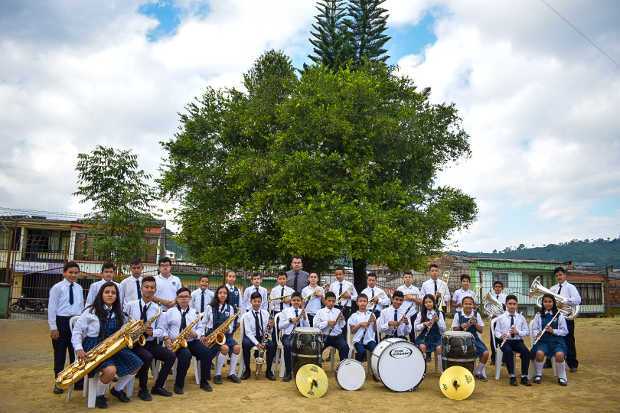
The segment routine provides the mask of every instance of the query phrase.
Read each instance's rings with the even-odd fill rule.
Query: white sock
[[[104,395],[107,388],[107,384],[104,384],[100,379],[97,381],[96,388],[96,396],[100,396]]]
[[[226,360],[226,356],[221,353],[219,353],[217,359],[216,366],[216,370],[215,374],[219,376],[220,375],[221,375],[223,365],[225,364]]]
[[[536,376],[541,376],[543,375],[544,361],[540,362],[539,361],[535,361],[534,363],[535,365]]]
[[[118,391],[122,391],[134,376],[135,375],[129,375],[130,374],[120,377],[114,386],[114,389]]]
[[[230,363],[229,376],[235,374],[236,374],[237,364],[239,356],[238,354],[232,353],[230,357]]]
[[[480,363],[481,367],[480,369],[480,373],[479,374],[483,376],[481,377],[487,378],[486,371],[486,364]]]
[[[565,380],[567,380],[566,373],[565,364],[563,361],[562,363],[556,362],[556,366],[558,377],[559,378]]]

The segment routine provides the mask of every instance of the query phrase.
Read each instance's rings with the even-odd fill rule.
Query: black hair
[[[288,277],[286,273],[287,272],[280,272],[278,273],[276,278],[280,278],[278,277],[283,276],[286,278]]]
[[[184,292],[189,292],[191,297],[191,293],[190,289],[189,289],[185,287],[183,287],[179,288],[176,292],[176,294],[177,296]]]
[[[475,303],[475,301],[473,297],[469,296],[466,296],[462,298],[461,302],[463,303],[466,299],[470,299],[474,305]]]
[[[398,290],[397,290],[392,294],[392,298],[399,297],[404,299],[404,295],[402,291]]]
[[[559,266],[554,269],[554,273],[552,274],[556,275],[560,272],[564,273],[565,275],[566,273],[566,271],[563,266]]]
[[[172,265],[172,262],[170,258],[168,257],[163,257],[159,259],[158,266],[160,266],[165,263],[168,263]]]
[[[80,270],[80,268],[78,264],[74,261],[69,261],[65,263],[63,267],[63,272],[66,272],[68,269],[73,268],[78,268],[76,269]]]
[[[142,285],[146,282],[152,282],[156,284],[156,279],[152,276],[144,276],[142,280]]]
[[[325,293],[325,299],[333,298],[336,299],[336,296],[334,292],[330,291],[329,291]]]
[[[115,282],[108,281],[101,286],[92,305],[86,308],[91,312],[95,314],[99,320],[100,326],[99,337],[101,338],[105,336],[104,329],[105,331],[105,325],[107,318],[107,312],[104,307],[103,296],[104,290],[109,287],[113,287],[116,292],[116,299],[112,306],[112,312],[116,319],[116,330],[120,329],[124,322],[124,317],[121,306],[120,299],[120,295],[118,287]]]
[[[423,298],[422,300],[421,311],[420,310],[421,316],[421,322],[425,322],[429,320],[427,315],[428,311],[424,303],[427,299],[431,299],[433,303],[433,309],[437,311],[439,313],[436,306],[435,296],[431,294],[426,294]]]
[[[205,279],[203,278],[209,279],[209,275],[207,274],[202,274],[199,278],[199,280]]]
[[[260,293],[255,291],[251,294],[250,299],[251,300],[258,298],[262,301],[262,297]]]
[[[435,263],[431,263],[428,268],[429,268],[429,271],[431,268],[435,268],[439,269],[439,266]]]
[[[540,312],[541,316],[544,316],[546,311],[542,303],[545,297],[546,298],[551,298],[553,302],[552,311],[552,315],[553,313],[554,317],[558,310],[557,307],[557,303],[555,297],[551,294],[546,293],[542,295],[541,303],[541,307]]]
[[[291,294],[291,299],[297,297],[302,298],[302,297],[301,293],[300,293],[296,291]]]
[[[503,289],[504,285],[502,281],[498,280],[497,280],[493,282],[493,287],[494,287],[499,284]]]
[[[463,274],[462,276],[461,274],[460,280],[461,282],[465,279],[469,280],[471,283],[471,277],[469,275],[465,274]]]
[[[140,258],[135,258],[131,260],[130,265],[133,266],[138,265],[142,265],[142,262]]]
[[[509,300],[514,300],[518,302],[517,296],[514,294],[509,294],[510,295],[507,295],[505,300],[506,304]]]
[[[367,274],[367,279],[371,277],[376,279],[377,277],[376,273],[372,272],[371,272]]]
[[[366,294],[362,293],[361,293],[357,296],[358,300],[361,298],[362,298],[368,301],[368,296]]]
[[[105,262],[102,264],[101,271],[103,274],[103,271],[107,269],[111,269],[116,270],[116,269],[115,265],[111,262],[107,261],[109,262]]]
[[[261,278],[263,276],[259,273],[253,273],[250,278],[252,279],[253,278],[257,277]]]
[[[413,273],[411,271],[407,270],[408,271],[404,271],[403,276],[406,275],[413,275]]]
[[[342,265],[339,265],[335,267],[335,271],[339,271],[339,270],[344,272],[345,269],[344,268]]]
[[[303,260],[302,259],[302,257],[300,256],[292,256],[291,261],[291,262],[295,259]]]
[[[211,306],[214,312],[217,311],[219,304],[220,306],[218,299],[219,291],[223,288],[226,292],[226,301],[225,299],[224,304],[228,304],[228,299],[229,293],[228,288],[224,285],[220,285],[216,290],[211,303]]]

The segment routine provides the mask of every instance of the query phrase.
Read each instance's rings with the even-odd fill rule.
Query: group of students
[[[313,326],[322,331],[325,346],[337,349],[341,360],[348,357],[347,324],[358,361],[363,361],[367,350],[372,352],[380,338],[399,337],[412,339],[427,358],[432,351],[441,354],[441,336],[446,330],[445,314],[439,303],[456,307],[451,329],[471,332],[475,339],[476,354],[480,360],[474,373],[480,380],[486,380],[485,367],[490,355],[481,339],[484,323],[476,307],[475,294],[469,287],[469,275],[461,276],[462,287],[451,296],[447,284],[439,278],[439,267],[432,263],[429,268],[429,278],[418,290],[409,271],[404,273],[402,285],[390,296],[378,286],[376,274],[367,274],[367,288],[358,294],[353,284],[345,278],[345,270],[340,267],[335,270],[335,280],[328,286],[320,287],[318,274],[301,271],[301,259],[294,256],[291,271],[277,274],[277,284],[269,292],[261,285],[262,279],[258,273],[251,276],[251,285],[242,292],[236,285],[236,273],[230,270],[226,275],[225,284],[211,292],[207,275],[202,276],[195,292],[183,287],[179,278],[171,274],[171,261],[167,258],[160,259],[158,276],[142,276],[143,264],[137,259],[130,264],[131,275],[119,284],[111,280],[116,270],[112,263],[104,263],[101,273],[102,280],[91,284],[85,307],[82,287],[76,282],[80,268],[76,262],[66,262],[63,271],[64,279],[51,288],[48,310],[48,319],[54,352],[54,371],[56,376],[64,367],[67,352],[72,363],[75,355],[81,359],[91,349],[130,320],[155,320],[145,333],[147,343],[123,350],[99,366],[96,407],[107,408],[106,388],[118,377],[109,392],[122,402],[130,401],[124,389],[130,379],[137,376],[139,385],[138,397],[145,401],[152,400],[152,394],[168,397],[173,395],[164,386],[173,366],[177,362],[173,391],[181,395],[191,358],[195,356],[200,366],[200,388],[206,391],[213,391],[210,383],[212,362],[216,359],[214,384],[223,384],[222,368],[230,358],[228,380],[236,384],[250,377],[250,357],[252,350],[266,352],[266,378],[276,380],[271,368],[276,352],[276,334],[280,332],[285,354],[285,374],[282,381],[290,381],[292,369],[292,337],[295,328]],[[516,295],[503,295],[501,282],[495,282],[493,293],[507,309],[498,319],[494,331],[496,342],[500,341],[503,358],[510,375],[510,383],[516,385],[513,353],[520,354],[522,363],[522,384],[529,385],[527,374],[530,356],[535,357],[536,375],[534,381],[540,384],[544,357],[554,357],[560,366],[560,384],[566,385],[566,376],[562,369],[565,354],[570,356],[570,340],[565,340],[572,332],[568,321],[560,314],[549,327],[545,327],[558,310],[552,295],[543,297],[543,307],[534,319],[531,333],[524,317],[518,313]],[[554,292],[579,300],[577,289],[565,281],[566,273],[561,267],[555,271],[559,283]],[[224,344],[208,342],[209,334],[238,312],[240,317],[226,329]],[[172,352],[172,342],[198,317],[203,317],[194,326],[188,337],[188,345]],[[147,385],[149,368],[154,359],[162,362],[150,392]],[[546,332],[530,352],[522,341],[524,337],[542,332]],[[244,368],[241,378],[236,375],[238,358],[242,352]],[[232,337],[241,322],[244,326],[240,344]],[[71,330],[69,323],[72,316],[80,316]],[[276,330],[275,316],[282,312]],[[62,389],[54,386],[54,393],[62,393]],[[358,311],[352,312],[354,301]]]

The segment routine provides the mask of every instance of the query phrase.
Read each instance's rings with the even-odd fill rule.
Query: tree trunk
[[[353,267],[354,285],[356,290],[359,294],[367,286],[366,271],[367,261],[364,259],[353,259]]]

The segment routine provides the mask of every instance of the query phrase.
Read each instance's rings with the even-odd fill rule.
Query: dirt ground
[[[216,387],[213,393],[202,392],[193,381],[193,372],[189,372],[184,395],[167,398],[155,396],[153,402],[144,402],[135,397],[127,404],[122,404],[110,396],[109,410],[120,412],[203,412],[207,410],[223,412],[305,411],[326,412],[411,411],[412,407],[425,413],[442,411],[469,412],[503,412],[519,408],[522,412],[539,411],[586,412],[620,412],[620,393],[615,386],[620,380],[620,318],[603,319],[579,319],[576,324],[580,367],[578,373],[569,373],[569,386],[564,388],[557,385],[550,370],[546,369],[542,385],[512,387],[508,385],[505,373],[499,382],[491,378],[487,383],[477,382],[475,392],[468,400],[458,402],[444,398],[438,387],[438,375],[431,364],[423,382],[415,392],[394,393],[369,378],[361,390],[354,392],[341,390],[325,365],[330,379],[329,391],[323,399],[306,399],[297,392],[294,383],[270,382],[263,377],[257,380],[253,378],[240,384],[226,382]],[[64,397],[52,394],[52,350],[45,321],[0,320],[0,412],[69,412],[84,411],[87,405],[79,392],[67,404]],[[492,376],[492,368],[487,366],[487,375]],[[171,379],[166,385],[171,390]]]

